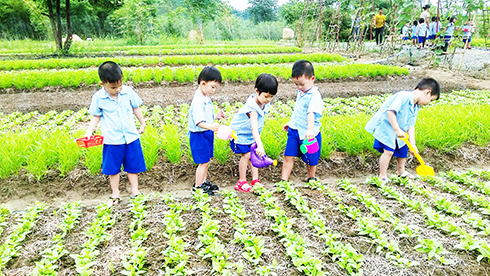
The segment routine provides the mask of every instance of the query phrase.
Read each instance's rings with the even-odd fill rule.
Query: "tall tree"
[[[206,22],[211,21],[216,19],[220,13],[220,9],[222,8],[223,3],[219,0],[185,0],[186,7],[189,9],[191,16],[193,22],[198,31],[201,44],[203,40],[203,26]]]
[[[136,37],[139,44],[143,44],[146,36],[151,32],[153,21],[156,15],[156,9],[155,0],[126,0],[122,6],[122,7],[115,11],[112,16],[122,34],[128,37]]]
[[[267,21],[276,21],[277,0],[248,0],[248,3],[252,5],[247,9],[249,14],[252,21],[256,24]]]

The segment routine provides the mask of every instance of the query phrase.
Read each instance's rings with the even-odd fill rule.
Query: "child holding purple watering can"
[[[309,61],[303,60],[299,60],[293,64],[292,73],[292,78],[298,90],[293,113],[288,124],[284,125],[284,130],[288,132],[281,177],[281,181],[288,181],[290,175],[294,165],[294,158],[299,155],[306,164],[308,175],[307,182],[312,181],[316,181],[315,174],[320,155],[320,150],[313,153],[308,152],[309,145],[305,145],[306,153],[301,150],[303,142],[306,138],[307,142],[317,139],[318,149],[321,149],[321,144],[320,119],[322,115],[323,103],[320,92],[314,84],[315,77],[313,65]]]

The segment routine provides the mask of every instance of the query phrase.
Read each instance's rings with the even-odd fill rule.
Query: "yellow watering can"
[[[420,164],[416,169],[417,174],[420,176],[433,176],[435,175],[434,170],[432,167],[425,165],[425,163],[421,157],[416,151],[409,141],[409,136],[405,132],[405,137],[403,138],[398,137],[406,143],[409,148],[414,154],[414,155],[419,162]]]

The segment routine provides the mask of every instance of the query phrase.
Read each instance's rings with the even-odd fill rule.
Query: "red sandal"
[[[258,179],[254,179],[256,180],[252,180],[251,185],[253,186],[257,184],[262,185],[260,180]]]
[[[238,181],[234,188],[235,190],[243,192],[250,192],[252,188],[253,187],[249,185],[247,181],[241,181],[243,182]]]

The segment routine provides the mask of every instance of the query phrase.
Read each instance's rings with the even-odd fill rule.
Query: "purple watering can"
[[[310,140],[304,139],[302,144],[300,147],[301,152],[304,154],[308,153],[311,154],[315,153],[319,150],[319,146],[316,138],[314,138]]]
[[[265,155],[263,157],[259,157],[256,153],[255,151],[257,147],[256,143],[253,143],[251,146],[250,160],[253,166],[257,168],[264,168],[271,165],[277,166],[277,160],[273,160]]]

